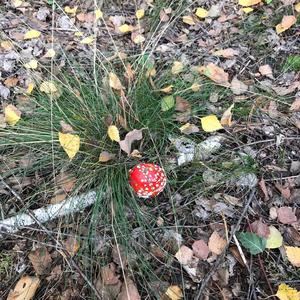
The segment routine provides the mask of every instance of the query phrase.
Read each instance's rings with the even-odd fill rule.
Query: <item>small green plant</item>
[[[300,55],[293,55],[289,56],[283,66],[283,72],[290,71],[292,71],[291,70],[296,72],[300,71]]]

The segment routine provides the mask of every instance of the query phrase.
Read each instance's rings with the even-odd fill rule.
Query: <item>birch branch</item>
[[[77,196],[70,197],[59,203],[55,204],[51,204],[45,207],[40,208],[32,211],[32,214],[36,217],[36,222],[30,215],[26,213],[22,213],[17,215],[0,221],[0,237],[2,237],[4,233],[14,233],[29,226],[37,224],[37,222],[44,223],[52,220],[56,218],[61,217],[78,212],[83,210],[87,207],[93,204],[96,200],[96,191],[91,191],[87,193]]]

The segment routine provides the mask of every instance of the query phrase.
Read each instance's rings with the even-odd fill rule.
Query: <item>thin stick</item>
[[[206,287],[214,273],[216,272],[219,266],[222,262],[224,258],[229,247],[230,243],[239,227],[239,226],[247,211],[254,197],[256,191],[253,189],[251,193],[244,206],[244,208],[239,218],[230,235],[228,244],[227,245],[219,256],[210,270],[203,279],[200,287],[194,298],[194,300],[199,300],[204,298],[204,297],[203,293]]]
[[[31,221],[33,220],[39,227],[43,229],[50,239],[61,248],[61,251],[58,251],[67,261],[79,274],[93,291],[95,294],[98,300],[102,300],[102,297],[91,281],[88,278],[74,260],[72,256],[70,254],[61,243],[61,242],[56,239],[53,235],[41,222],[36,216],[35,212],[37,211],[32,212],[26,208],[26,210],[27,214],[22,214],[30,217]],[[5,182],[1,176],[0,175],[0,180],[9,191],[22,203],[24,207],[26,207],[22,198]],[[90,192],[89,194],[88,192],[89,197],[88,199],[92,200],[91,204],[95,202],[96,198],[96,192]],[[0,232],[5,233],[5,229],[1,228],[2,221],[0,224]],[[70,199],[83,199],[79,197],[81,196],[76,197],[72,197],[68,199],[70,202]],[[6,229],[9,228],[13,228],[11,227],[6,227]],[[7,220],[11,219],[10,217],[9,219],[5,219]],[[4,226],[7,225],[8,224],[4,224]],[[83,209],[83,207],[80,208]],[[54,206],[53,204],[52,207]]]

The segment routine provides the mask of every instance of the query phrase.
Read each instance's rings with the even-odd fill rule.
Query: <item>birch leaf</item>
[[[89,36],[85,38],[83,38],[80,42],[81,44],[85,44],[88,45],[94,42],[94,36]]]
[[[175,285],[172,285],[171,287],[170,285],[165,293],[166,297],[167,295],[169,299],[174,300],[179,300],[183,298],[183,294],[179,286]]]
[[[192,16],[183,16],[182,18],[183,22],[189,25],[195,25],[195,22]]]
[[[21,111],[16,108],[15,106],[10,104],[11,105],[7,105],[4,109],[5,120],[7,124],[12,125],[14,125],[20,120],[21,116]]]
[[[266,248],[271,249],[275,249],[281,247],[283,242],[283,238],[281,234],[278,229],[277,229],[273,226],[269,226],[270,231],[270,235],[268,237],[266,241]]]
[[[164,112],[169,110],[174,107],[175,103],[175,100],[173,95],[169,95],[171,96],[167,96],[163,97],[161,104],[161,110]]]
[[[48,49],[44,56],[42,57],[47,58],[53,58],[54,57],[56,53],[54,49]]]
[[[184,67],[183,63],[179,61],[174,61],[171,71],[172,74],[175,75],[176,75],[182,72]]]
[[[74,134],[66,133],[59,132],[59,141],[64,150],[67,154],[71,161],[73,159],[79,150],[80,146],[80,138],[79,136]]]
[[[136,11],[136,16],[138,20],[143,18],[145,14],[145,13],[144,9],[140,9]]]
[[[36,30],[32,29],[32,30],[27,31],[24,36],[24,38],[25,40],[30,39],[32,39],[40,37],[41,34],[42,33]]]
[[[28,69],[36,69],[38,67],[38,63],[37,60],[33,59],[31,60],[27,63],[24,64],[24,67]]]
[[[109,83],[110,87],[116,90],[122,90],[123,88],[123,87],[117,75],[112,72],[110,72],[109,75]]]
[[[229,86],[229,81],[228,83],[229,78],[229,74],[227,73],[221,68],[212,63],[209,63],[208,65],[200,67],[198,70],[200,74],[202,74],[206,76],[212,80],[217,83],[225,86]]]
[[[45,92],[46,94],[57,93],[58,91],[58,89],[54,83],[50,81],[46,81],[42,82],[40,86],[40,90],[41,92]]]
[[[232,124],[232,113],[231,111],[234,106],[234,102],[227,110],[225,110],[222,116],[220,124],[224,126],[229,126],[229,128]]]
[[[120,140],[119,132],[118,128],[114,125],[110,125],[108,128],[107,133],[110,139],[113,141],[119,142]]]
[[[246,7],[255,5],[261,2],[263,0],[239,0],[239,5],[245,6]]]
[[[291,264],[297,267],[300,267],[300,247],[295,247],[285,246],[285,248],[288,260],[292,263]]]
[[[195,14],[200,18],[206,18],[208,15],[208,11],[205,9],[200,7],[198,8],[197,9]]]
[[[224,128],[218,119],[215,115],[210,115],[202,118],[201,117],[201,121],[202,129],[206,132],[213,132]]]
[[[100,9],[96,9],[94,13],[95,13],[95,19],[98,20],[101,18],[103,18],[103,13]]]
[[[277,297],[281,300],[299,300],[300,298],[300,292],[295,289],[291,287],[286,284],[283,283],[279,285],[278,290],[276,294]]]
[[[277,26],[276,24],[276,32],[279,34],[285,31],[295,24],[297,20],[295,16],[291,15],[287,15],[289,16],[283,16],[281,23],[280,22]]]

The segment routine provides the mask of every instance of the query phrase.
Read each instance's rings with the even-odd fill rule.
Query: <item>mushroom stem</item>
[[[51,204],[45,207],[40,208],[32,211],[33,216],[34,215],[38,222],[43,223],[50,221],[56,218],[64,216],[77,212],[81,211],[95,202],[97,198],[96,191],[91,191],[87,193],[77,196],[70,197],[59,203],[55,204]],[[36,222],[29,214],[21,213],[14,216],[0,221],[0,238],[5,234],[14,233],[29,226],[36,224]]]

